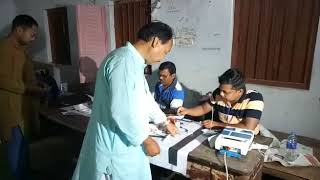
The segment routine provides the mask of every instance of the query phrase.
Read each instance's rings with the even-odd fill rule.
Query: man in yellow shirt
[[[33,18],[27,15],[17,15],[12,23],[12,28],[10,34],[5,38],[0,41],[0,107],[1,111],[0,116],[0,141],[6,152],[5,155],[7,158],[9,167],[14,178],[18,180],[29,179],[28,174],[28,148],[25,136],[23,132],[28,123],[30,112],[29,113],[32,97],[38,97],[44,90],[37,86],[34,76],[32,63],[26,52],[26,46],[36,39],[38,24]]]
[[[247,129],[253,130],[258,135],[260,128],[259,122],[264,108],[264,103],[262,94],[254,90],[246,90],[245,79],[243,73],[236,69],[232,68],[224,72],[218,79],[220,84],[218,88],[212,92],[212,97],[207,101],[199,105],[192,108],[188,108],[180,107],[177,112],[181,115],[201,116],[206,114],[212,111],[212,120],[206,120],[202,121],[202,125],[206,128],[212,128],[230,126]]]

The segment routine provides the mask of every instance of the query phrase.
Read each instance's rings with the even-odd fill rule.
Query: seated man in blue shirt
[[[181,85],[180,84],[177,80],[176,77],[176,69],[175,64],[169,61],[167,61],[162,63],[159,67],[159,82],[156,84],[155,89],[155,99],[156,101],[159,105],[163,112],[167,114],[176,114],[176,109],[182,106],[183,105],[184,97],[184,92]]]

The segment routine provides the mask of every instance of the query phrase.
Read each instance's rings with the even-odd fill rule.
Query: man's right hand
[[[179,107],[177,110],[177,115],[181,116],[182,115],[187,115],[188,113],[188,109],[184,107]]]
[[[160,154],[160,148],[157,142],[150,137],[148,137],[148,138],[144,140],[143,145],[144,143],[145,152],[146,150],[147,155],[152,157],[157,155]]]

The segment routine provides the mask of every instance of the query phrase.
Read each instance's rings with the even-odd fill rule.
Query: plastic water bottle
[[[296,160],[297,156],[297,151],[296,153],[297,145],[297,138],[295,134],[293,133],[292,133],[288,136],[287,140],[286,149],[285,161],[287,161],[292,162]]]

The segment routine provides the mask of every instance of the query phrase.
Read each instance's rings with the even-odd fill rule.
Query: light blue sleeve
[[[148,137],[148,130],[145,126],[144,120],[140,112],[141,111],[136,103],[139,100],[138,93],[139,88],[136,87],[138,78],[134,65],[127,61],[123,59],[118,61],[113,67],[109,69],[105,68],[105,76],[107,80],[108,85],[110,89],[111,99],[111,115],[117,125],[126,138],[132,145],[137,146],[142,144],[144,140]]]
[[[167,118],[166,119],[166,115],[163,112],[159,107],[159,106],[152,95],[149,90],[149,87],[147,81],[144,79],[148,94],[147,92],[147,95],[148,105],[150,108],[149,116],[150,122],[154,122],[155,124],[159,124],[165,122]]]

